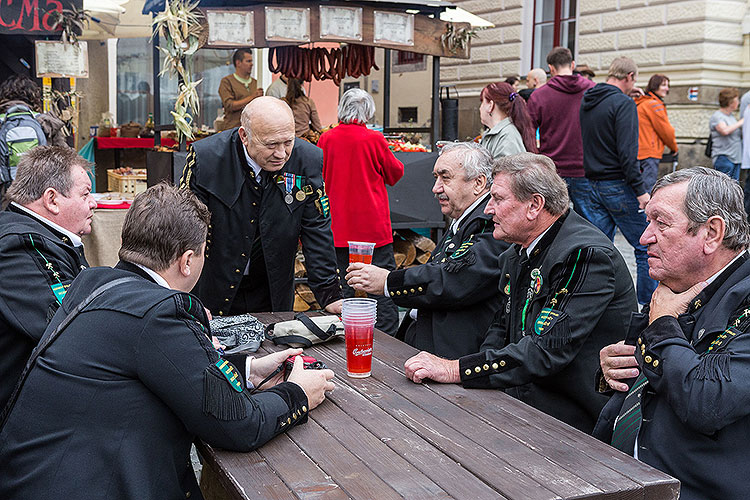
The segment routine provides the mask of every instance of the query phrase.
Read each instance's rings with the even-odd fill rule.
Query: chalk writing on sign
[[[87,42],[81,41],[76,44],[64,43],[61,41],[37,41],[35,43],[35,50],[37,78],[50,77],[58,78],[63,77],[88,78],[89,74]]]
[[[362,41],[362,8],[320,6],[320,37],[323,39],[344,39]]]
[[[207,10],[206,17],[209,27],[208,46],[250,46],[254,45],[254,12],[248,12],[228,11],[214,10]]]

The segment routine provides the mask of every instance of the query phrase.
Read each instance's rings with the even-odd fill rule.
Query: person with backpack
[[[66,145],[61,129],[64,125],[62,121],[48,113],[40,113],[42,105],[42,94],[41,89],[34,80],[24,75],[13,75],[0,84],[0,194],[5,192],[15,177],[18,164],[22,156],[36,146],[51,144],[62,146]]]

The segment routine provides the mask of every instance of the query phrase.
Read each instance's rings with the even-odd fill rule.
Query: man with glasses
[[[591,191],[591,205],[587,218],[613,241],[617,227],[633,248],[637,266],[637,298],[641,305],[648,304],[657,283],[649,277],[646,248],[638,242],[646,226],[646,219],[643,211],[649,198],[637,160],[638,144],[638,123],[637,108],[630,94],[634,89],[639,70],[634,61],[626,57],[618,57],[611,64],[606,82],[598,84],[584,94],[580,110],[580,117],[583,148],[583,164],[585,175],[589,180]]]
[[[191,189],[211,212],[206,248],[205,270],[193,291],[213,314],[226,315],[265,311],[288,311],[293,309],[294,265],[298,242],[302,243],[309,284],[319,304],[329,312],[340,313],[342,293],[336,266],[328,203],[322,178],[322,151],[308,142],[295,138],[293,114],[285,101],[265,96],[254,99],[242,111],[241,126],[193,143],[187,159],[180,187]]]

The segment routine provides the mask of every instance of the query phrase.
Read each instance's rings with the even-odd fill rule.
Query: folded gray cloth
[[[243,315],[220,317],[215,318],[210,321],[211,331],[227,349],[224,353],[229,354],[241,351],[248,351],[253,352],[257,351],[264,337],[265,328],[263,324],[250,314],[243,314]]]

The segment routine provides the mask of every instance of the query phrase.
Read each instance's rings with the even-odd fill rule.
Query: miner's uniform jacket
[[[324,307],[342,297],[330,225],[329,206],[322,178],[322,150],[304,140],[295,139],[291,156],[281,170],[274,172],[272,178],[261,186],[253,176],[245,158],[237,128],[194,142],[187,158],[181,186],[190,188],[207,206],[211,213],[206,246],[206,258],[202,275],[193,291],[213,314],[224,315],[228,313],[247,265],[253,266],[254,245],[262,245],[272,311],[293,310],[294,266],[298,243],[302,244],[309,285],[320,305]]]
[[[745,472],[750,470],[747,445],[750,440],[750,299],[750,261],[746,250],[725,269],[689,303],[686,311],[677,317],[661,316],[648,325],[649,309],[634,315],[626,343],[635,345],[636,360],[647,381],[640,397],[642,421],[635,443],[630,442],[630,449],[619,448],[633,455],[633,444],[637,445],[638,459],[681,480],[680,498],[688,500],[709,499],[728,499],[737,500],[750,498],[750,483]],[[619,444],[612,438],[615,419],[619,414],[627,393],[616,391],[602,411],[594,435],[608,443]],[[631,387],[634,380],[623,381]]]
[[[58,325],[104,283],[112,287],[92,299],[51,342],[34,363],[0,433],[0,461],[3,465],[0,499],[52,498],[113,500],[202,498],[189,457],[191,445],[196,438],[216,447],[237,451],[249,451],[308,418],[308,400],[301,387],[288,381],[251,395],[245,384],[245,366],[221,358],[211,342],[210,329],[203,305],[192,295],[160,286],[144,271],[131,263],[121,262],[114,269],[102,267],[87,269],[78,275],[40,342],[45,343]],[[233,358],[238,362],[246,360],[246,356]]]
[[[41,337],[50,319],[58,307],[69,285],[82,269],[88,267],[82,247],[76,248],[65,234],[11,204],[0,215],[0,316],[0,409],[5,405],[29,356]]]
[[[407,313],[399,329],[399,334],[405,342],[417,348],[445,358],[454,359],[477,352],[500,305],[500,296],[497,287],[500,277],[498,257],[508,247],[507,243],[493,238],[494,225],[491,216],[483,213],[490,193],[486,193],[460,223],[455,232],[449,227],[426,264],[393,271],[388,274],[387,287],[391,298],[398,306],[417,309],[417,317],[415,322]]]
[[[460,359],[460,374],[463,387],[480,388],[502,388],[507,393],[589,434],[607,398],[594,389],[592,381],[599,365],[599,351],[605,346],[624,339],[630,314],[637,307],[632,278],[620,253],[603,233],[573,211],[569,211],[549,227],[528,256],[526,250],[514,244],[500,258],[502,273],[499,287],[505,299],[490,329],[480,352]]]

